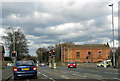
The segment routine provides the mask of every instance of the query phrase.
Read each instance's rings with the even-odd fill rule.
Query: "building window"
[[[102,52],[100,50],[98,53],[98,57],[102,57]]]
[[[89,52],[88,50],[88,56],[92,55],[91,54],[90,50]]]
[[[80,52],[76,52],[76,57],[79,57],[80,56]]]

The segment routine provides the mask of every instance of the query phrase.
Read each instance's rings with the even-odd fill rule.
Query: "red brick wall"
[[[83,62],[88,62],[86,61],[91,60],[93,62],[103,61],[108,58],[110,52],[110,48],[106,47],[102,48],[91,48],[93,49],[85,48],[80,49],[82,48],[65,48],[67,49],[66,52],[64,48],[63,52],[64,58],[64,62],[76,61]],[[92,56],[90,57],[92,58],[86,59],[87,55],[87,53],[88,51],[90,51]],[[98,58],[98,52],[101,51],[102,53],[102,57],[100,58]],[[80,58],[76,57],[76,52],[80,51],[78,52],[80,52],[80,57],[78,57]]]

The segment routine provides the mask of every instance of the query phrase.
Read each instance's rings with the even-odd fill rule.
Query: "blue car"
[[[33,61],[17,61],[16,65],[13,70],[14,76],[14,80],[15,80],[21,77],[25,77],[30,76],[31,78],[31,76],[35,79],[37,79],[37,68],[34,63]]]

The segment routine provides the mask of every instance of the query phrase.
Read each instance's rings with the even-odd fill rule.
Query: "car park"
[[[35,78],[33,79],[37,79],[37,68],[34,63],[35,62],[31,61],[25,60],[27,61],[17,61],[16,65],[13,70],[14,78],[15,80],[21,77],[25,77],[29,76]]]
[[[69,68],[76,68],[77,66],[76,62],[69,62],[68,67]]]

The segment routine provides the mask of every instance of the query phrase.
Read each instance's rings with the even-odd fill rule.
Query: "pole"
[[[108,6],[112,6],[112,26],[113,38],[113,50],[112,48],[113,52],[112,50],[113,54],[113,67],[115,67],[115,54],[114,41],[114,25],[113,12],[113,4]]]
[[[51,68],[51,56],[49,54],[49,68]]]
[[[113,3],[112,6],[112,21],[113,33],[113,51],[114,49],[113,54],[113,59],[114,65],[113,65],[115,68],[115,54],[114,41],[114,25],[113,12]]]
[[[56,66],[55,59],[55,55],[53,55],[53,67],[55,70]]]
[[[63,65],[63,59],[62,48],[62,39],[61,41],[61,62]]]

